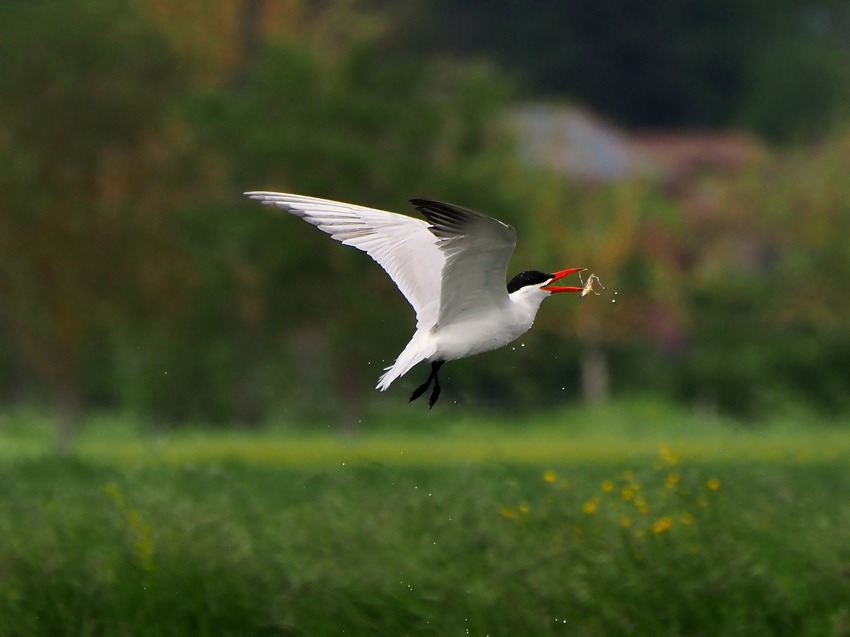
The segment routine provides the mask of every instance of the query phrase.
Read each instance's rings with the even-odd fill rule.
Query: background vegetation
[[[588,399],[640,391],[753,415],[791,403],[829,411],[846,410],[850,353],[847,314],[850,138],[840,117],[848,89],[847,9],[840,3],[702,3],[699,10],[647,4],[638,16],[583,6],[517,11],[517,24],[542,36],[519,52],[502,46],[511,3],[487,9],[453,3],[304,3],[248,0],[141,3],[45,0],[2,4],[0,124],[0,399],[7,403],[52,403],[65,441],[84,411],[94,408],[130,411],[156,423],[207,422],[251,424],[283,416],[293,419],[332,418],[349,429],[377,404],[372,382],[402,347],[412,324],[408,306],[365,256],[343,250],[307,228],[242,200],[242,190],[264,188],[308,193],[403,211],[410,196],[434,196],[484,210],[517,225],[521,238],[515,268],[584,265],[602,277],[607,295],[545,307],[538,326],[517,348],[454,367],[460,378],[445,405],[528,409],[578,398],[584,365],[603,357],[610,379],[601,391],[583,387]],[[575,183],[521,165],[505,115],[515,97],[560,95],[596,106],[625,122],[661,126],[738,124],[798,144],[775,147],[744,173],[698,177],[684,197],[647,178],[597,186]],[[408,392],[403,386],[379,398],[382,406],[402,404]],[[599,83],[624,94],[610,101]],[[510,83],[498,64],[512,68]],[[711,116],[694,114],[700,103]]]
[[[743,127],[775,140],[794,140],[822,133],[846,111],[850,73],[846,64],[849,24],[846,4],[838,0],[780,0],[768,3],[723,0],[695,3],[574,0],[568,3],[545,1],[530,9],[520,0],[485,2],[403,0],[399,2],[371,0],[371,4],[392,11],[402,25],[391,42],[400,50],[482,56],[495,60],[518,81],[522,94],[575,99],[620,122],[638,127],[715,128],[719,126]]]
[[[347,0],[35,0],[0,2],[0,497],[0,635],[110,635],[402,635],[849,635],[848,469],[850,388],[850,126],[850,13],[845,2],[826,0],[562,3]],[[243,190],[287,190],[404,211],[411,196],[451,200],[514,223],[521,238],[512,269],[587,266],[606,285],[600,296],[550,300],[530,333],[510,348],[446,367],[443,400],[431,411],[406,403],[416,372],[381,395],[371,388],[413,331],[410,309],[378,267],[293,219],[243,200]],[[742,169],[694,172],[683,182],[646,175],[604,184],[573,180],[524,164],[510,114],[519,100],[564,100],[591,109],[628,130],[742,131],[759,151]]]
[[[846,427],[832,429],[810,419],[771,420],[767,429],[745,433],[740,422],[673,410],[658,403],[620,403],[602,408],[551,412],[533,421],[480,419],[437,423],[414,422],[345,439],[330,432],[279,428],[254,435],[181,429],[154,437],[127,421],[93,420],[81,435],[76,459],[50,456],[50,422],[22,411],[6,417],[0,430],[0,461],[0,634],[263,635],[568,635],[850,635],[850,549],[845,538],[850,509],[844,496],[850,440]]]

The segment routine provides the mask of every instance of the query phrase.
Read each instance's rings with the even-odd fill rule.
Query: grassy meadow
[[[850,635],[850,426],[800,415],[749,426],[653,404],[631,403],[594,410],[573,410],[518,422],[453,418],[449,410],[398,422],[378,417],[356,437],[280,425],[246,433],[200,431],[150,432],[116,417],[91,418],[71,458],[51,455],[49,423],[37,414],[11,413],[0,418],[0,635],[541,635]]]

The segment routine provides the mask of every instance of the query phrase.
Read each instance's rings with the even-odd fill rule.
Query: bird
[[[433,408],[441,393],[439,371],[445,363],[500,348],[515,340],[530,329],[543,300],[554,294],[568,292],[581,292],[584,287],[553,285],[558,281],[585,268],[569,268],[550,273],[537,270],[523,270],[506,283],[508,263],[516,245],[516,231],[510,225],[458,205],[427,199],[411,199],[410,203],[425,219],[348,203],[302,195],[265,191],[244,192],[248,198],[281,209],[303,219],[343,244],[365,252],[385,270],[415,311],[417,324],[414,335],[392,365],[385,368],[375,388],[383,391],[419,363],[427,361],[431,366],[430,375],[411,393],[411,402],[425,393],[434,382],[428,408]]]

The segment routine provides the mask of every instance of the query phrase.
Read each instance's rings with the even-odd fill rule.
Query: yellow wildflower
[[[667,476],[665,483],[665,488],[670,489],[674,488],[678,483],[680,479],[680,475],[676,473],[672,473]]]
[[[666,446],[662,446],[659,451],[659,456],[662,461],[669,466],[675,466],[679,461],[679,456],[668,447]]]
[[[589,515],[593,514],[597,510],[598,502],[595,498],[587,501],[583,504],[582,509],[585,514]]]
[[[155,570],[152,558],[154,547],[152,528],[142,517],[139,511],[135,509],[130,509],[127,513],[127,521],[128,525],[135,535],[135,547],[137,556],[143,569],[149,571]]]
[[[717,491],[721,485],[720,481],[716,478],[712,478],[707,481],[706,487],[711,491]]]
[[[518,508],[518,512],[523,515],[527,515],[529,513],[530,509],[529,505],[528,504],[524,502],[520,504]]]
[[[552,469],[544,471],[543,476],[543,481],[547,483],[555,483],[557,479],[557,475]]]
[[[631,519],[626,517],[622,517],[619,521],[620,526],[625,529],[627,529],[631,527],[632,523]]]
[[[631,501],[633,499],[635,490],[633,487],[627,486],[622,489],[620,494],[623,500],[627,501]]]
[[[517,513],[508,507],[502,507],[500,511],[503,518],[508,519],[515,519],[518,517]]]
[[[649,512],[649,508],[648,504],[644,498],[638,496],[634,502],[636,507],[641,514],[645,515]]]
[[[122,508],[126,506],[124,496],[119,486],[112,481],[103,488],[104,493],[110,497],[118,506]]]
[[[601,490],[606,493],[611,493],[614,489],[614,484],[611,480],[606,480],[602,482],[601,486]]]
[[[669,517],[665,516],[665,517],[660,518],[652,523],[651,528],[652,533],[656,535],[662,534],[670,529],[672,525],[672,521]]]
[[[684,514],[681,514],[679,519],[682,524],[689,525],[693,523],[693,517],[691,514],[687,513],[682,513]]]

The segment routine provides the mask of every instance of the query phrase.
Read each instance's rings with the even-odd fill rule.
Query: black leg
[[[429,404],[432,408],[441,391],[437,374],[440,368],[445,361],[433,361],[431,372],[425,382],[414,390],[409,400],[411,402],[425,393],[431,384],[432,380],[436,383]]]
[[[432,408],[437,401],[441,393],[441,389],[437,375],[435,373],[434,378],[434,388],[431,395],[429,402],[429,409]]]
[[[434,387],[429,402],[429,409],[432,408],[439,398],[441,391],[441,387],[439,382],[438,373],[444,361],[436,361],[432,363],[432,375],[434,379]]]
[[[427,390],[431,383],[432,375],[429,375],[427,380],[421,385],[416,388],[413,392],[409,400],[410,403],[415,400],[421,396]]]

